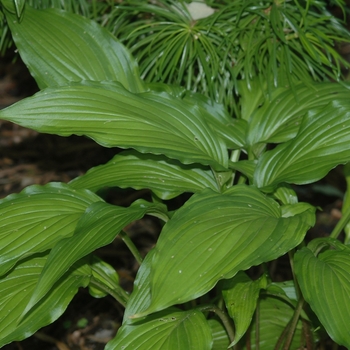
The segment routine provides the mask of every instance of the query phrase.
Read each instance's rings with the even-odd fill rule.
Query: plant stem
[[[127,246],[134,257],[139,264],[141,265],[141,264],[143,260],[138,250],[128,235],[122,230],[119,234],[123,241]]]
[[[257,350],[261,349],[260,348],[260,303],[258,302],[255,313],[255,346]]]
[[[125,308],[127,302],[129,298],[129,296],[125,291],[124,289],[119,286],[118,287],[113,289],[107,286],[106,284],[102,283],[97,279],[93,277],[91,277],[90,281],[90,285],[101,290],[102,291],[110,295],[115,299]]]
[[[231,343],[234,341],[235,335],[234,333],[232,321],[226,312],[216,306],[216,305],[213,304],[211,305],[202,306],[198,309],[203,312],[208,311],[213,312],[219,317],[223,324],[229,337]]]
[[[239,150],[235,150],[231,152],[230,160],[233,162],[237,162],[239,160],[241,153],[241,151]],[[231,181],[230,186],[232,186],[235,178],[235,176],[237,172],[235,170],[232,174],[232,177]]]
[[[339,235],[343,229],[350,219],[350,206],[345,213],[344,213],[339,221],[333,230],[330,236],[331,237],[337,239]]]
[[[288,252],[289,262],[290,262],[291,270],[293,278],[295,289],[298,300],[301,298],[301,294],[302,296],[300,289],[297,279],[295,275],[294,266],[294,250]]]
[[[298,301],[298,302],[298,303],[294,312],[293,317],[288,327],[289,328],[286,336],[286,340],[284,344],[283,350],[287,350],[290,349],[290,348],[295,331],[304,303],[304,299],[301,295]]]

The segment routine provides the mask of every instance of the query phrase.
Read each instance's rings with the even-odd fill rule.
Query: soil
[[[66,138],[50,135],[40,134],[8,122],[0,121],[0,198],[21,191],[24,187],[34,184],[45,184],[52,181],[67,182],[76,177],[85,173],[88,168],[107,162],[119,150],[102,148],[89,139],[74,136]],[[33,336],[23,341],[6,345],[3,350],[102,350],[107,342],[115,335],[123,317],[123,308],[110,297],[96,299],[90,296],[87,290],[81,289],[75,297],[64,314],[54,323],[42,329]],[[299,190],[299,196],[322,209],[318,213],[316,226],[309,233],[310,238],[328,235],[341,217],[342,196],[345,190],[345,184],[340,168],[336,168],[318,187],[306,186]],[[0,62],[0,107],[4,108],[20,99],[33,94],[38,90],[35,83],[19,59],[14,63],[8,58],[3,58]],[[121,279],[121,285],[130,292],[138,265],[121,240],[118,238],[110,245],[99,250],[95,253],[115,267]],[[156,241],[161,227],[157,221],[147,217],[130,225],[126,229],[144,256]],[[128,205],[138,197],[147,197],[148,193],[144,191],[124,191],[112,191],[107,194],[107,200],[117,205]],[[270,265],[275,280],[285,280],[289,273],[288,261],[282,257],[279,264]]]

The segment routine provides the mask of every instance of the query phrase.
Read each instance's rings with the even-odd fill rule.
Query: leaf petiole
[[[224,311],[212,303],[211,305],[207,305],[199,307],[198,309],[202,312],[213,312],[219,317],[225,328],[230,340],[232,344],[234,341],[235,336],[233,328],[233,323],[232,321],[225,311]],[[231,344],[230,345],[229,347],[231,347]]]
[[[90,285],[110,295],[116,300],[125,308],[127,302],[129,298],[129,296],[125,290],[119,286],[113,289],[109,287],[108,286],[97,279],[93,277],[91,277],[90,281]]]
[[[125,243],[134,257],[138,263],[140,266],[143,260],[143,259],[140,254],[140,253],[137,248],[132,241],[128,235],[122,230],[119,234],[124,243]]]

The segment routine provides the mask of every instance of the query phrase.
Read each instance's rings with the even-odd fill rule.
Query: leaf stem
[[[129,298],[129,296],[125,290],[119,286],[113,289],[109,287],[108,286],[97,279],[93,277],[91,277],[90,281],[90,285],[101,290],[102,291],[110,295],[115,299],[125,308],[127,302]]]
[[[256,308],[255,315],[255,325],[256,323],[255,332],[255,345],[257,350],[261,349],[260,348],[260,303],[258,303]]]
[[[301,296],[299,299],[293,315],[293,317],[288,326],[288,331],[286,336],[286,340],[284,344],[283,350],[287,350],[290,349],[290,348],[295,331],[298,322],[304,303],[304,298]]]
[[[337,239],[339,235],[346,225],[350,219],[350,206],[342,216],[333,230],[330,236],[331,237]]]
[[[142,256],[141,256],[139,251],[130,238],[125,232],[125,231],[122,230],[119,234],[124,243],[125,243],[134,257],[138,263],[140,266],[143,260]]]
[[[230,161],[235,162],[237,162],[239,159],[241,154],[241,150],[235,150],[231,152]],[[237,172],[235,171],[233,171],[231,180],[230,187],[233,185],[235,177]]]
[[[301,298],[302,294],[296,277],[294,267],[294,250],[288,252],[289,261],[291,268],[291,270],[293,278],[295,289],[296,294],[298,299]],[[305,243],[303,242],[302,242],[301,245]]]
[[[219,317],[223,324],[225,328],[231,343],[234,341],[235,336],[233,328],[233,324],[231,319],[227,314],[227,313],[215,305],[213,304],[211,305],[207,305],[199,307],[198,309],[203,312],[208,311],[213,312]]]

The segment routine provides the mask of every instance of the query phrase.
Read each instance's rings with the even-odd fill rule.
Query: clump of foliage
[[[148,2],[135,0],[123,2],[118,6],[119,14],[114,21],[113,31],[131,51],[138,60],[142,78],[149,82],[158,81],[185,86],[187,90],[200,92],[239,114],[237,96],[242,90],[242,83],[251,89],[256,79],[268,93],[275,87],[287,85],[291,86],[298,81],[307,84],[316,81],[323,81],[327,78],[338,80],[341,75],[341,64],[348,68],[349,63],[344,60],[334,48],[334,42],[349,39],[349,33],[327,12],[325,1],[308,1],[262,0],[208,1],[206,5],[200,2],[189,4],[171,1]]]
[[[218,83],[205,68],[200,51],[195,51],[193,73],[175,58],[168,62],[170,73],[159,75],[157,69],[145,80],[141,79],[137,62],[126,48],[108,32],[94,22],[82,17],[53,9],[37,10],[22,1],[1,0],[2,9],[21,57],[36,80],[41,91],[1,111],[0,118],[43,132],[67,136],[74,134],[88,136],[103,146],[125,149],[109,162],[94,168],[69,183],[50,183],[44,186],[31,186],[0,201],[0,346],[26,338],[61,315],[80,286],[86,287],[94,297],[111,295],[126,308],[123,323],[116,336],[106,345],[106,349],[227,349],[315,349],[327,333],[336,344],[350,346],[349,324],[350,320],[350,232],[347,226],[350,216],[349,196],[344,197],[343,217],[329,237],[307,240],[307,231],[315,222],[315,206],[299,201],[294,186],[311,183],[323,178],[331,169],[350,160],[350,88],[344,83],[323,81],[332,76],[339,78],[341,61],[328,40],[330,26],[339,27],[334,18],[319,16],[319,2],[275,1],[221,3],[210,2],[208,7],[219,10],[204,18],[202,26],[208,33],[225,13],[234,8],[237,14],[232,20],[243,25],[250,15],[257,19],[249,24],[257,26],[251,33],[247,24],[233,36],[240,45],[232,58],[244,57],[240,71],[227,71],[232,89],[212,95]],[[122,235],[140,265],[131,295],[121,288],[115,269],[94,255],[96,249],[112,242],[118,234]],[[165,222],[156,245],[143,259],[124,231],[124,227],[146,215],[154,216]],[[104,187],[151,189],[153,201],[137,200],[127,208],[106,203],[98,194]],[[282,283],[272,281],[266,264],[286,254],[290,258],[292,279]],[[145,41],[133,51],[141,63],[147,41],[155,33],[157,39],[162,32],[145,23],[142,34]],[[175,19],[186,15],[195,28],[197,24],[188,5],[173,3]],[[168,209],[168,201],[186,192],[193,195],[174,212]],[[152,18],[173,13],[167,2],[159,2],[159,12],[152,9]],[[250,267],[259,265],[264,272],[257,280],[251,279],[247,273]],[[237,115],[230,115],[231,103],[225,103],[236,89],[239,94],[235,96]],[[197,73],[205,83],[198,83],[203,94],[196,93],[193,84]],[[145,7],[134,8],[141,21],[147,20]],[[221,57],[216,46],[202,54],[210,58],[211,52]],[[304,33],[317,19],[324,25]],[[299,40],[292,43],[285,36],[298,33]],[[189,37],[189,48],[199,42],[199,38]],[[152,81],[164,79],[180,84],[172,85]],[[259,46],[244,45],[258,39],[262,35]],[[347,39],[348,33],[339,29],[337,36]],[[289,64],[281,58],[289,49]],[[289,12],[293,4],[301,14]],[[344,228],[345,240],[339,240],[340,233]],[[293,51],[299,42],[300,56]],[[318,33],[315,39],[306,33]],[[130,47],[135,42],[131,34]],[[135,38],[140,32],[136,25]]]
[[[19,18],[26,4],[37,9],[43,9],[52,8],[61,9],[68,12],[79,14],[93,20],[110,29],[112,29],[114,21],[114,14],[115,0],[39,0],[41,1],[33,0],[15,0],[14,3],[16,13]],[[0,52],[3,54],[13,46],[13,42],[9,28],[6,19],[4,12],[0,12]]]

